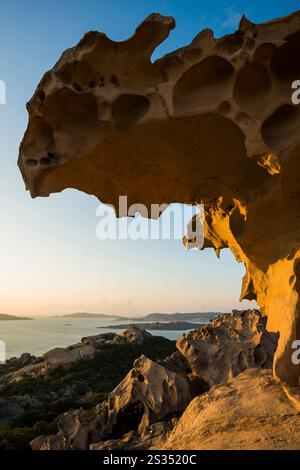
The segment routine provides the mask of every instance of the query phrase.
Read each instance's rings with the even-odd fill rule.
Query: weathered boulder
[[[126,330],[124,332],[117,335],[121,338],[124,338],[125,342],[129,344],[139,344],[139,345],[143,343],[145,339],[149,338],[153,337],[152,336],[149,332],[134,325],[131,326]]]
[[[71,449],[87,449],[91,443],[100,443],[99,446],[105,447],[104,441],[111,440],[118,442],[129,432],[135,431],[139,433],[137,443],[140,447],[144,435],[151,441],[151,430],[156,429],[157,433],[162,434],[155,428],[151,428],[151,426],[172,416],[180,415],[191,400],[193,396],[189,382],[184,376],[176,374],[142,355],[134,364],[133,368],[124,379],[109,395],[107,400],[102,403],[94,410],[89,411],[79,410],[65,413],[59,421],[58,426],[59,431],[57,436],[40,436],[32,442],[32,448],[36,450],[51,449],[52,444],[53,448]]]
[[[81,340],[82,343],[91,344],[102,344],[106,342],[108,340],[112,340],[115,338],[116,334],[117,333],[113,333],[109,332],[110,333],[103,333],[98,335],[94,335],[85,337],[84,336]]]
[[[118,334],[109,332],[110,333],[103,333],[98,335],[85,337],[81,341],[85,344],[90,344],[94,345],[107,343],[105,344],[142,344],[145,339],[153,337],[150,333],[144,330],[133,324],[132,324],[123,332]]]
[[[79,344],[68,348],[55,348],[49,351],[43,355],[44,361],[44,371],[55,368],[59,366],[67,366],[74,363],[78,362],[79,360],[93,358],[95,354],[95,349],[92,345],[88,344]]]
[[[142,430],[155,422],[160,421],[172,414],[180,414],[191,400],[192,396],[188,380],[182,375],[174,373],[162,366],[152,361],[144,356],[142,356],[134,362],[133,368],[109,396],[106,406],[107,414],[107,433],[113,435],[116,433],[121,436],[125,433],[133,429]]]
[[[3,374],[0,378],[0,385],[11,382],[17,382],[27,377],[34,377],[42,373],[43,373],[44,367],[44,362],[42,359],[41,361],[34,363],[28,365],[14,371]]]
[[[222,383],[234,377],[248,368],[257,367],[272,368],[274,353],[277,346],[278,334],[272,333],[266,331],[266,318],[262,316],[258,310],[248,310],[246,311],[233,311],[231,314],[223,315],[216,319],[208,326],[193,330],[186,335],[184,334],[177,342],[177,348],[185,358],[193,374],[199,376],[205,380],[210,387],[214,385]]]
[[[63,444],[63,443],[59,435],[51,435],[49,436],[40,436],[31,441],[30,445],[31,445],[32,450],[40,450],[45,451],[49,450],[56,451],[61,450],[65,450]]]
[[[87,410],[79,409],[64,414],[58,422],[58,427],[59,431],[57,435],[44,436],[40,436],[33,440],[30,444],[33,450],[86,450],[89,446],[89,442],[99,440],[101,436],[101,417],[93,410]]]
[[[96,196],[103,202],[113,204],[120,216],[118,197],[126,194],[129,204],[142,203],[149,209],[152,203],[163,204],[173,202],[196,204],[203,203],[205,207],[204,246],[214,248],[218,254],[222,248],[230,247],[238,262],[243,262],[246,269],[241,298],[256,299],[263,313],[268,315],[269,330],[281,332],[274,365],[274,375],[294,386],[298,383],[300,367],[291,361],[293,341],[299,336],[300,248],[300,110],[297,101],[292,102],[293,80],[299,80],[300,68],[299,40],[300,36],[300,11],[288,16],[257,25],[243,17],[237,32],[217,39],[209,29],[200,32],[190,44],[152,62],[151,57],[155,48],[166,38],[175,25],[174,19],[152,13],[137,29],[133,37],[119,43],[98,32],[88,32],[77,45],[63,54],[53,69],[46,73],[28,105],[29,124],[20,148],[19,164],[26,186],[34,197],[74,188]],[[195,245],[190,230],[184,243]]]
[[[300,425],[300,412],[287,397],[281,384],[274,380],[270,370],[264,369],[249,369],[227,383],[214,387],[206,393],[194,399],[187,408],[167,440],[164,449],[177,450],[181,449],[216,450],[260,450],[299,449],[299,435],[297,431]]]

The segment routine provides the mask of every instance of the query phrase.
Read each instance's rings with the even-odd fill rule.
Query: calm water
[[[82,337],[92,335],[113,331],[112,329],[97,329],[98,326],[108,326],[113,324],[114,320],[110,319],[76,318],[62,318],[49,317],[30,320],[0,321],[0,339],[6,343],[6,352],[7,358],[20,355],[25,352],[38,356],[55,347],[65,347],[80,341]],[[151,334],[163,336],[173,340],[177,339],[182,335],[183,331],[172,331],[158,330],[156,331],[151,331]],[[70,326],[64,324],[69,322]],[[114,330],[120,332],[123,330]],[[117,321],[118,324],[122,322]]]

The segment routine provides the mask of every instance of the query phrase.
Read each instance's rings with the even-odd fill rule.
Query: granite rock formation
[[[29,124],[20,148],[19,166],[27,187],[33,197],[44,196],[70,188],[78,189],[118,208],[118,195],[128,195],[128,204],[143,203],[149,208],[152,203],[162,204],[174,202],[205,205],[204,247],[213,247],[218,255],[221,249],[229,247],[238,261],[244,263],[246,270],[240,299],[256,299],[263,313],[268,316],[268,330],[281,332],[274,364],[274,376],[291,385],[298,384],[300,368],[291,361],[293,340],[300,338],[299,307],[300,261],[300,108],[291,101],[293,80],[300,79],[300,12],[262,24],[255,24],[243,17],[236,32],[217,39],[210,29],[202,30],[190,44],[152,62],[151,57],[154,50],[168,35],[175,25],[174,19],[151,13],[128,40],[116,42],[99,32],[88,32],[74,48],[66,51],[53,68],[42,79],[28,105]],[[187,247],[192,241],[188,235],[185,241]]]
[[[177,341],[177,348],[185,358],[193,374],[202,378],[211,387],[214,385],[226,382],[247,369],[255,367],[271,368],[275,351],[277,346],[278,336],[276,333],[270,333],[266,331],[266,318],[261,316],[260,312],[256,310],[249,310],[247,311],[234,311],[230,314],[222,316],[216,319],[208,326],[194,330],[183,336]]]
[[[116,388],[111,392],[106,400],[97,406],[95,410],[77,410],[64,414],[58,423],[59,431],[57,435],[39,437],[32,442],[32,448],[42,450],[53,449],[102,449],[117,448],[121,445],[130,448],[146,448],[163,445],[167,436],[177,423],[177,419],[184,411],[194,397],[201,396],[213,386],[224,382],[239,374],[249,367],[263,368],[272,367],[273,354],[276,346],[277,334],[267,332],[265,328],[265,320],[258,311],[249,310],[225,315],[213,321],[211,327],[199,328],[180,338],[177,343],[178,351],[163,360],[155,362],[143,356],[136,360],[131,370]]]

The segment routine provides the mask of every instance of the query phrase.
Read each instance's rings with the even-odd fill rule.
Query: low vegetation
[[[106,398],[108,394],[124,377],[132,367],[134,360],[143,354],[153,360],[161,359],[175,352],[175,343],[165,338],[155,336],[145,340],[142,345],[132,344],[120,344],[102,345],[97,351],[96,358],[79,362],[67,369],[57,368],[46,375],[34,378],[25,378],[19,382],[5,385],[0,389],[0,399],[9,400],[22,396],[29,395],[32,400],[33,406],[29,405],[22,415],[15,419],[11,426],[4,428],[0,428],[0,450],[30,450],[29,442],[40,434],[52,434],[57,432],[57,421],[64,412],[81,407],[88,409],[93,407]]]

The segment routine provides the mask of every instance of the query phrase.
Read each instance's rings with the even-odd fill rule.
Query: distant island
[[[61,315],[57,315],[54,317],[67,318],[102,318],[115,319],[120,321],[124,318],[116,315],[97,314],[84,312],[79,312],[77,313],[65,314]]]
[[[4,321],[21,320],[33,320],[32,318],[26,317],[22,317],[6,314],[0,313],[0,321]]]
[[[219,316],[225,314],[221,312],[195,312],[193,313],[173,313],[169,314],[163,313],[152,313],[145,316],[128,318],[121,318],[124,320],[132,322],[132,321],[136,322],[141,321],[174,321],[178,322],[183,321],[183,322],[188,321],[193,321],[206,323]]]
[[[121,324],[105,326],[96,327],[102,329],[128,329],[135,326],[141,329],[148,330],[185,330],[196,329],[205,326],[205,324],[194,323],[182,321],[176,322],[159,322],[147,323]]]
[[[56,315],[55,317],[62,318],[88,318],[111,319],[120,322],[122,321],[131,322],[195,322],[208,323],[215,318],[224,314],[221,312],[204,312],[182,313],[153,313],[142,316],[136,317],[129,317],[118,315],[112,315],[99,313],[99,314],[84,312],[79,312],[77,313],[73,313],[60,315]]]

